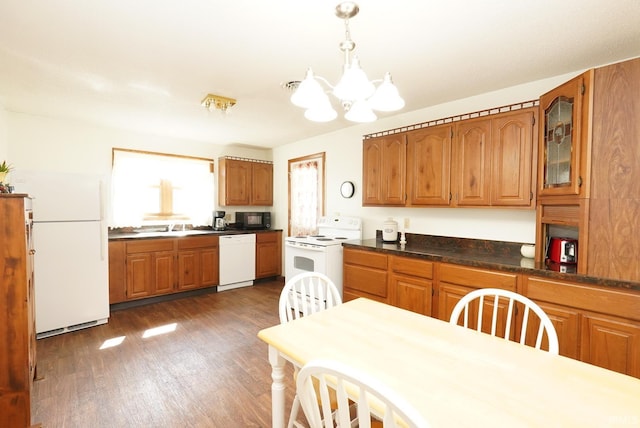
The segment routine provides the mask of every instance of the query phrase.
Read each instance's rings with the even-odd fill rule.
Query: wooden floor
[[[32,422],[50,427],[271,427],[271,370],[267,358],[267,345],[256,337],[259,330],[278,323],[277,304],[282,281],[259,283],[251,287],[179,299],[128,309],[113,311],[108,324],[37,340],[38,374],[42,379],[35,382],[32,398]],[[287,385],[286,405],[289,409],[293,397],[291,368],[288,364],[286,379]],[[146,338],[142,336],[150,329],[175,324],[175,330]],[[109,339],[124,338],[121,344],[101,349]]]

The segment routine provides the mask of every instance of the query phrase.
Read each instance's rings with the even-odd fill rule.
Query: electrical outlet
[[[409,229],[410,227],[410,219],[408,218],[404,218],[404,229]]]

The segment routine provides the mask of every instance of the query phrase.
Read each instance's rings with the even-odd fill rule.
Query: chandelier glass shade
[[[344,112],[347,120],[355,122],[369,122],[376,121],[377,117],[373,110],[388,112],[400,110],[405,104],[391,78],[391,74],[387,72],[381,80],[370,81],[361,66],[357,56],[351,56],[356,44],[350,39],[349,24],[349,19],[357,14],[359,9],[355,3],[347,1],[340,4],[336,7],[336,15],[345,21],[345,32],[346,38],[340,45],[340,49],[345,53],[345,61],[341,78],[335,86],[331,85],[327,80],[314,74],[311,68],[308,69],[305,78],[299,84],[291,97],[291,102],[295,105],[305,109],[305,117],[310,120],[318,122],[327,122],[335,119],[338,114],[332,105],[329,94],[333,95],[340,103]]]

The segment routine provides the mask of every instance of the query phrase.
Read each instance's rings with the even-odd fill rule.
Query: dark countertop
[[[640,283],[636,282],[594,277],[576,273],[575,265],[564,265],[568,272],[558,272],[559,266],[554,264],[537,263],[532,259],[522,257],[520,253],[521,243],[514,243],[458,238],[441,237],[428,235],[406,234],[407,243],[403,245],[383,242],[378,232],[378,238],[346,243],[341,244],[346,248],[362,249],[394,255],[418,258],[473,267],[498,270],[508,272],[521,273],[561,280],[573,281],[581,283],[632,290],[640,292]]]
[[[222,231],[218,231],[211,229],[194,229],[196,230],[176,231],[169,232],[165,231],[141,231],[143,232],[120,231],[114,232],[110,230],[108,237],[109,241],[124,240],[154,239],[161,238],[171,238],[186,237],[208,235],[234,235],[241,234],[268,233],[282,231],[281,229],[257,230],[235,230],[231,229]]]

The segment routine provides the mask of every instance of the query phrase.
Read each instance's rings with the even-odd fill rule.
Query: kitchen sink
[[[177,237],[196,235],[209,234],[213,233],[211,231],[203,230],[193,230],[177,231],[161,231],[139,232],[135,233],[136,236],[143,237],[166,237],[164,236]]]

